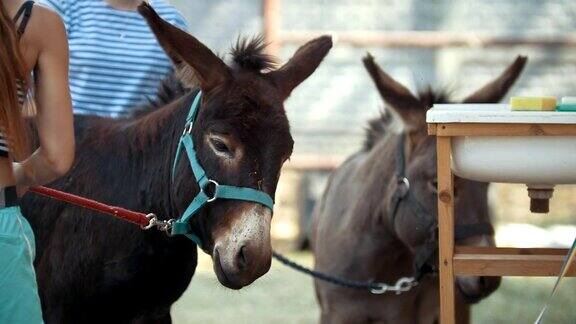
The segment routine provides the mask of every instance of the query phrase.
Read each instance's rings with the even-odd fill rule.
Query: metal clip
[[[413,287],[417,286],[418,282],[412,277],[403,277],[399,279],[394,285],[390,285],[383,283],[376,284],[379,287],[370,289],[371,294],[383,294],[387,292],[394,292],[397,296],[404,292],[410,291]]]
[[[389,287],[391,287],[386,284],[382,284],[384,283],[377,285],[379,286],[378,288],[374,288],[370,289],[370,292],[373,294],[383,294],[387,292]]]
[[[158,220],[158,219],[155,214],[151,213],[146,216],[149,221],[148,225],[144,226],[142,226],[142,229],[147,230],[152,228],[155,227],[159,230],[167,233],[170,234],[170,233],[174,219],[166,220],[168,221],[162,220]]]
[[[148,225],[144,226],[141,226],[142,229],[147,230],[157,225],[157,220],[158,222],[156,215],[152,213],[149,213],[146,217],[148,220]]]
[[[402,292],[406,292],[410,290],[414,287],[417,286],[418,282],[412,277],[403,277],[398,280],[395,285],[396,293],[398,295],[402,293]]]

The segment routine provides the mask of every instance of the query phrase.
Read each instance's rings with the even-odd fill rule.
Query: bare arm
[[[17,186],[27,186],[40,185],[52,181],[66,173],[72,165],[74,158],[74,141],[72,108],[68,82],[68,44],[64,24],[58,15],[48,9],[36,5],[35,10],[25,35],[30,38],[31,42],[38,45],[38,53],[35,95],[37,110],[36,121],[40,146],[30,157],[20,163],[13,164]]]

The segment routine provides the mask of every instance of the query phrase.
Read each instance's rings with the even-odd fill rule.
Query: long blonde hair
[[[15,159],[20,160],[26,157],[29,151],[29,141],[28,130],[25,124],[20,103],[18,97],[18,82],[27,89],[22,89],[27,92],[30,85],[30,78],[26,72],[25,63],[19,47],[15,26],[4,5],[0,3],[0,48],[0,127],[10,149],[11,156]]]

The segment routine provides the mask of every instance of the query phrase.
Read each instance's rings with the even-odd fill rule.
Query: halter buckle
[[[188,134],[191,134],[193,127],[193,123],[189,123],[187,124],[186,124],[183,131],[182,136],[184,136]]]
[[[211,202],[217,199],[217,191],[219,186],[220,186],[218,182],[215,181],[210,179],[207,184],[203,187],[202,186],[201,190],[208,198],[207,202]],[[209,196],[205,189],[210,185],[211,184],[214,186],[213,193],[212,197]]]

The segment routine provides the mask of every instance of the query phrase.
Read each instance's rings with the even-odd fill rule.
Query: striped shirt
[[[104,0],[40,0],[56,10],[62,17],[67,29],[70,51],[70,89],[75,113],[117,117],[125,116],[137,105],[155,96],[158,84],[171,69],[171,63],[143,18],[135,11],[114,9]],[[183,29],[187,29],[185,20],[175,8],[162,0],[150,0],[148,1],[163,19]]]

